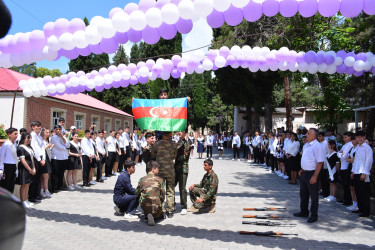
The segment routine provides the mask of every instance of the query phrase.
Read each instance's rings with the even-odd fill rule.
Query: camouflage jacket
[[[153,160],[151,156],[152,146],[153,145],[148,145],[147,143],[147,146],[143,149],[142,154],[142,158],[146,165],[147,165],[148,162],[152,160]]]
[[[165,190],[164,186],[164,182],[161,178],[157,176],[152,173],[148,173],[147,175],[143,177],[139,180],[138,185],[135,192],[136,196],[140,197],[139,203],[141,204],[145,203],[150,204],[157,206],[162,204],[164,202]]]
[[[156,141],[152,148],[151,154],[151,158],[156,160],[159,164],[160,165],[159,170],[159,176],[163,177],[169,175],[173,170],[173,175],[174,173],[174,161],[176,157],[177,153],[177,144],[173,141],[167,140],[162,140]]]
[[[184,139],[185,140],[180,140],[177,144],[177,156],[175,160],[175,170],[177,171],[181,171],[184,173],[188,173],[189,169],[189,165],[188,164],[190,155],[190,151],[191,147],[189,142],[188,141]]]
[[[218,185],[219,181],[217,176],[214,172],[214,171],[209,172],[211,173],[206,173],[203,178],[200,184],[195,184],[195,187],[204,189],[205,195],[202,197],[204,201],[211,200],[216,200],[216,196],[218,188]]]

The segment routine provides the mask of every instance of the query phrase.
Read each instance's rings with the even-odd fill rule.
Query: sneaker
[[[232,162],[233,161],[236,159],[232,158]]]
[[[336,201],[336,197],[330,196],[332,197],[328,200],[326,201],[331,202],[335,202]]]
[[[40,194],[42,197],[43,198],[47,198],[47,197],[45,193],[43,189],[42,191],[41,189]]]
[[[153,215],[152,215],[150,212],[147,216],[148,225],[151,226],[155,226],[155,223]]]
[[[328,197],[324,198],[326,201],[329,201],[332,197],[330,194]]]
[[[354,212],[359,210],[358,206],[354,206],[350,207],[350,210],[348,207],[348,210]]]
[[[74,191],[76,189],[72,186],[68,186],[68,188],[70,191]]]
[[[289,179],[289,176],[285,175],[283,177],[285,180]]]
[[[216,209],[216,203],[212,205],[208,208],[208,212],[211,213],[215,213]]]
[[[103,176],[100,178],[103,180],[107,180],[107,177]]]
[[[51,194],[48,189],[46,190],[44,191],[46,192],[44,192],[47,198],[51,198]]]
[[[116,214],[120,215],[124,215],[124,213],[117,207],[119,206],[114,206],[114,211],[115,209]]]
[[[222,160],[221,156],[220,158],[219,156],[219,160]]]
[[[89,183],[90,185],[94,185],[98,183],[97,182],[93,180],[92,179]]]
[[[74,184],[73,187],[76,189],[80,189],[81,188],[78,184]]]
[[[199,209],[195,208],[193,205],[186,211],[194,213],[199,212]]]
[[[238,162],[240,162],[240,159],[238,159]]]
[[[247,163],[250,163],[252,161],[248,160],[247,159]]]
[[[187,213],[187,209],[182,209],[180,213],[182,215],[186,215]]]
[[[116,172],[112,175],[117,176],[121,175],[119,174],[121,173]]]
[[[138,216],[130,214],[131,213],[125,213],[124,218],[127,219],[138,219]]]
[[[29,208],[35,205],[33,204],[35,203],[31,203],[27,201],[24,201],[23,204],[25,208]]]

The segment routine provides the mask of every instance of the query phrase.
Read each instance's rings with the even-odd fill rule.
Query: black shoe
[[[368,217],[371,215],[366,213],[362,213],[358,215],[360,216],[358,217]]]
[[[103,183],[105,181],[101,179],[100,180],[96,180],[96,182],[99,182]]]
[[[174,214],[173,212],[167,212],[167,217],[169,218],[173,218]]]
[[[293,214],[295,217],[308,217],[309,216],[307,212],[307,214],[301,212],[298,212]]]
[[[319,219],[316,217],[310,217],[307,221],[307,223],[313,223],[317,221]]]
[[[163,213],[162,218],[162,219],[166,219],[167,217],[166,213]]]
[[[356,211],[352,211],[352,213],[355,213],[362,214],[362,211],[358,210]]]

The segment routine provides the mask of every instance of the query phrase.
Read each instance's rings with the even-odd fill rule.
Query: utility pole
[[[284,76],[284,84],[285,98],[286,116],[286,130],[290,130],[292,129],[291,118],[291,106],[290,91],[290,87],[289,80],[288,76]]]

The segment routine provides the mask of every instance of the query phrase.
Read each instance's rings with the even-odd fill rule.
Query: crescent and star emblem
[[[155,107],[151,109],[150,110],[150,114],[152,117],[156,117],[156,118],[160,116],[160,111],[163,113],[161,114],[165,116],[168,112],[167,110],[160,110],[160,108],[159,107]],[[155,109],[155,113],[154,111]]]

